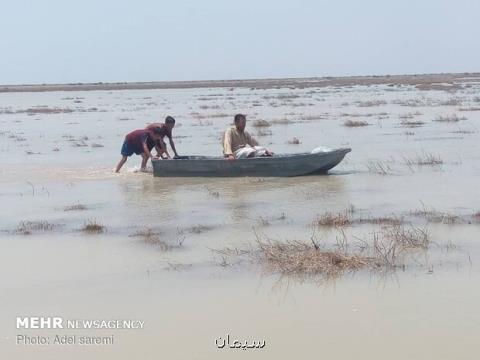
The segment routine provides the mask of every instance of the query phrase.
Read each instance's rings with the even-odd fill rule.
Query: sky
[[[129,0],[0,0],[0,84],[156,81],[265,78],[400,74],[480,71],[480,22],[480,0],[238,0]]]

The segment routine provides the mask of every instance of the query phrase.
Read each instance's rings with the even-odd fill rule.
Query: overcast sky
[[[0,84],[95,82],[184,80],[389,74],[480,71],[480,0],[290,0],[167,0],[0,0]]]

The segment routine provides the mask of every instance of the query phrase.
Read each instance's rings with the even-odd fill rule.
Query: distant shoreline
[[[112,90],[173,89],[204,88],[236,88],[240,87],[247,88],[257,88],[261,89],[289,87],[294,88],[305,88],[334,86],[377,85],[381,84],[396,85],[411,85],[423,90],[453,90],[459,88],[462,83],[480,81],[480,73],[446,73],[444,74],[393,75],[369,76],[329,77],[297,78],[262,79],[227,80],[172,81],[148,82],[98,83],[52,84],[18,85],[0,85],[0,93],[21,92],[79,91]]]

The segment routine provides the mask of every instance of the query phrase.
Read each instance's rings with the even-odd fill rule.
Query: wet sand
[[[136,88],[67,87],[22,88],[21,92],[0,93],[0,271],[0,357],[14,359],[91,358],[116,359],[165,357],[179,359],[322,357],[338,359],[427,359],[476,358],[480,318],[478,311],[480,270],[478,181],[480,176],[480,80],[472,75],[443,75],[416,82],[415,77],[353,79],[292,80],[269,83],[207,82],[188,86]],[[276,153],[308,151],[320,145],[354,149],[330,175],[279,179],[166,179],[135,172],[141,159],[130,157],[120,175],[113,172],[125,133],[173,114],[179,122],[174,132],[179,154],[219,155],[219,136],[237,111],[248,114],[250,132]],[[341,228],[312,226],[325,212],[347,212],[355,219],[403,218],[406,225],[428,230],[432,245],[401,260],[403,267],[379,271],[361,270],[331,278],[271,273],[260,263],[220,255],[216,250],[256,248],[256,233],[282,241],[310,241],[313,231],[320,240],[334,247],[343,231],[353,246],[358,238],[370,242],[384,225],[357,221]],[[133,319],[145,321],[144,330],[16,330],[15,316],[62,316],[67,319]],[[41,335],[114,336],[113,346],[15,345],[17,334]],[[215,339],[228,336],[243,341],[266,340],[264,349],[217,349]],[[105,226],[98,234],[81,231],[89,222]],[[255,120],[267,120],[271,126],[253,127]],[[366,126],[344,126],[361,121]]]

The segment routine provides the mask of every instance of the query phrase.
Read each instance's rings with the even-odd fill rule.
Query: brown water
[[[174,359],[323,357],[338,359],[476,359],[480,328],[479,299],[480,224],[472,215],[479,210],[480,146],[478,130],[480,119],[479,83],[453,92],[419,91],[412,87],[367,86],[299,89],[204,89],[21,93],[0,95],[0,202],[0,357],[13,359],[42,358],[169,358]],[[435,245],[407,261],[405,269],[384,273],[361,271],[326,282],[315,278],[300,279],[266,273],[256,264],[223,260],[211,249],[244,248],[255,243],[254,231],[279,239],[310,239],[312,222],[325,211],[342,211],[353,206],[358,217],[404,215],[426,207],[461,217],[455,224],[426,223],[414,217],[413,223],[427,228]],[[220,154],[219,135],[237,111],[247,113],[248,119],[291,120],[290,124],[272,124],[270,134],[257,139],[277,153],[308,151],[319,145],[354,149],[329,176],[276,179],[162,179],[133,171],[141,160],[131,157],[120,175],[112,173],[125,133],[171,114],[178,119],[174,134],[179,154]],[[61,316],[67,319],[132,319],[146,321],[143,330],[16,330],[16,316]],[[41,335],[114,336],[114,344],[101,346],[61,345],[15,345],[17,334]],[[241,341],[266,340],[264,349],[216,348],[215,339],[228,336]],[[44,221],[54,225],[54,229],[25,235],[15,232],[21,221]],[[427,154],[442,158],[443,164],[434,166],[406,166],[406,160]],[[377,225],[355,225],[345,230],[348,236],[370,239]],[[103,234],[86,234],[79,230],[90,220],[107,226]],[[162,243],[147,243],[134,233],[148,229],[158,233]],[[16,112],[37,106],[73,110],[61,113]],[[400,116],[418,112],[411,120],[425,122],[419,127],[405,127]],[[368,121],[369,126],[354,128],[341,126],[347,119]],[[327,242],[336,240],[336,230],[319,230],[319,235]],[[467,119],[442,123],[433,119],[454,114]],[[85,204],[86,211],[64,211],[65,206]],[[389,168],[386,175],[379,174],[372,168],[376,163]],[[300,146],[287,143],[294,136],[301,140]]]

